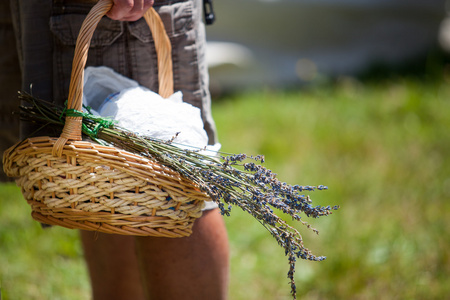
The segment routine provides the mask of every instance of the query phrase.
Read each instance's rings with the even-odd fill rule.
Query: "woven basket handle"
[[[113,4],[113,0],[100,0],[91,10],[86,17],[82,25],[77,39],[72,67],[71,78],[67,105],[67,109],[75,109],[81,111],[82,106],[84,75],[84,69],[86,64],[90,43],[94,32],[100,20],[111,8]],[[152,7],[143,15],[151,31],[155,45],[158,61],[158,69],[159,93],[162,97],[166,98],[173,94],[173,72],[171,52],[171,44],[159,15]],[[66,117],[64,128],[59,138],[54,145],[51,154],[61,157],[64,146],[68,140],[81,140],[81,131],[82,117]]]

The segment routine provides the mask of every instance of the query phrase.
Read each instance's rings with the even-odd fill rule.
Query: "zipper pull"
[[[215,19],[215,13],[214,15],[212,0],[203,0],[203,3],[204,17],[206,25],[210,25],[214,23]]]

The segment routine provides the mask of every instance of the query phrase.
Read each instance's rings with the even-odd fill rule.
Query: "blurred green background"
[[[330,190],[311,192],[313,203],[319,205],[341,205],[340,210],[325,218],[308,220],[321,233],[317,236],[301,224],[295,225],[303,235],[305,245],[317,255],[327,255],[327,260],[320,262],[298,261],[296,275],[298,299],[446,299],[450,294],[450,160],[450,71],[445,65],[438,65],[422,74],[372,76],[368,79],[342,78],[332,81],[326,80],[300,89],[279,91],[267,89],[223,96],[213,102],[213,110],[223,151],[235,153],[265,154],[266,166],[276,172],[281,180],[291,184],[328,186]],[[77,232],[62,228],[43,230],[30,218],[30,209],[13,184],[1,184],[0,189],[0,286],[3,299],[90,299],[90,289]],[[268,233],[251,217],[234,208],[230,217],[226,217],[230,240],[231,258],[230,299],[291,299],[287,275],[288,265],[283,251]]]

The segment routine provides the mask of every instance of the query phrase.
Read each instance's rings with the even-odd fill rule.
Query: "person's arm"
[[[108,17],[115,20],[126,21],[135,21],[141,18],[146,11],[153,5],[154,1],[152,0],[114,0],[113,6],[107,14]]]

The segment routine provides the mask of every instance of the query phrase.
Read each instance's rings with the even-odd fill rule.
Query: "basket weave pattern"
[[[209,198],[190,181],[185,179],[177,172],[148,159],[113,147],[104,146],[81,140],[81,118],[68,118],[60,138],[42,137],[30,138],[8,149],[3,156],[4,171],[9,177],[17,177],[16,183],[21,187],[23,195],[32,208],[32,217],[42,223],[115,234],[169,237],[181,237],[191,235],[194,220],[202,215],[201,210]],[[92,33],[100,19],[111,8],[111,0],[101,0],[91,11],[82,27],[75,52],[71,83],[74,92],[70,93],[67,108],[81,110],[83,72]],[[158,15],[151,8],[145,17],[152,31],[157,46],[160,94],[166,97],[173,92],[172,64],[159,59],[163,57],[170,60],[170,43]],[[83,34],[83,30],[89,31],[86,38]],[[163,50],[158,50],[162,43]]]
[[[173,237],[189,236],[192,232],[191,228],[195,219],[201,216],[201,211],[207,196],[173,170],[137,155],[111,147],[107,147],[84,141],[68,142],[64,147],[62,157],[53,156],[51,152],[57,138],[37,137],[28,139],[15,148],[10,148],[5,154],[5,171],[9,176],[18,178],[16,182],[21,187],[24,197],[32,207],[32,217],[43,223],[71,228],[99,231],[108,233]]]

